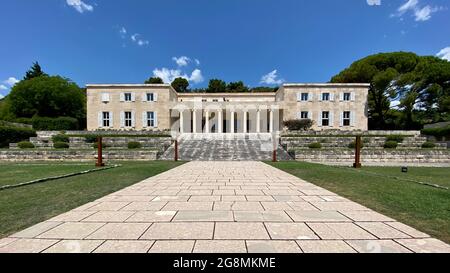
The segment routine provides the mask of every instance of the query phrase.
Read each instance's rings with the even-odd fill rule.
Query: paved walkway
[[[0,252],[213,252],[426,252],[450,252],[450,246],[423,233],[324,189],[311,184],[261,162],[191,162],[153,177],[46,221],[6,238],[0,240]]]

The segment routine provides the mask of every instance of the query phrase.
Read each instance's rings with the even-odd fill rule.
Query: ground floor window
[[[108,112],[103,112],[102,115],[102,126],[105,127],[110,127],[110,113]]]
[[[343,122],[343,126],[350,126],[351,124],[351,112],[349,111],[344,111],[343,114],[343,119],[342,117],[343,121],[341,122]]]
[[[153,112],[147,112],[146,115],[146,119],[147,127],[155,127],[155,113]]]
[[[125,112],[124,115],[124,119],[125,127],[132,127],[132,112]]]
[[[322,114],[322,126],[329,126],[330,122],[330,112],[328,111],[323,111]]]

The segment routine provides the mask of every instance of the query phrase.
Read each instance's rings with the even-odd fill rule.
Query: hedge
[[[386,141],[394,141],[398,143],[399,143],[403,142],[404,138],[404,136],[400,135],[390,135],[386,137]]]
[[[27,128],[12,127],[6,126],[0,126],[0,146],[1,148],[5,147],[9,147],[9,143],[17,143],[21,141],[24,141],[29,140],[30,137],[35,137],[36,133],[33,129]]]
[[[69,148],[69,144],[65,142],[55,142],[54,145],[53,145],[55,149],[65,149]]]
[[[307,146],[311,149],[320,149],[322,148],[322,144],[320,143],[312,143]]]
[[[283,122],[283,125],[289,129],[291,131],[298,131],[302,130],[304,131],[308,130],[312,127],[313,123],[313,121],[309,119],[296,119],[292,120],[288,120]]]
[[[59,142],[69,143],[70,141],[68,136],[63,134],[60,134],[52,136],[52,140],[54,143]]]
[[[31,149],[35,148],[35,145],[32,143],[28,141],[22,141],[18,143],[18,147],[21,149]]]
[[[49,131],[72,130],[79,130],[79,124],[77,119],[70,117],[60,117],[56,118],[42,117],[36,117],[30,118],[19,118],[14,121],[26,124],[31,124],[35,130]]]
[[[129,142],[128,145],[128,149],[138,149],[142,147],[142,145],[138,142]]]
[[[432,142],[426,142],[424,143],[420,146],[424,149],[432,149],[436,147],[436,144]]]
[[[423,129],[421,132],[422,134],[437,137],[435,138],[441,139],[445,137],[450,137],[450,126],[446,126],[448,127],[434,128]]]
[[[384,148],[387,149],[393,149],[397,148],[398,144],[398,142],[394,141],[390,140],[392,141],[386,141],[384,145]]]

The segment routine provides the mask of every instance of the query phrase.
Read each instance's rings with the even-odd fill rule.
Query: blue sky
[[[450,59],[450,1],[446,0],[229,0],[50,0],[41,1],[16,0],[3,2],[0,29],[3,38],[0,47],[0,94],[6,95],[16,79],[21,79],[33,61],[38,61],[48,74],[57,74],[70,78],[82,86],[88,83],[141,83],[150,76],[157,75],[169,80],[176,76],[189,78],[192,87],[205,87],[210,78],[219,78],[229,81],[242,80],[250,86],[275,85],[284,82],[326,82],[334,75],[357,59],[374,53],[403,50],[415,52],[422,55],[438,55]]]

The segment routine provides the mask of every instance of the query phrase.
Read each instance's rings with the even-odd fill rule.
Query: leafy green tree
[[[227,85],[225,81],[218,79],[211,79],[209,82],[207,92],[214,93],[226,92],[227,88]]]
[[[382,53],[369,56],[355,62],[351,66],[332,78],[330,82],[339,83],[370,83],[369,96],[369,128],[374,129],[388,129],[393,128],[406,129],[418,127],[417,123],[427,123],[450,120],[450,62],[431,56],[419,56],[413,53],[405,52],[393,52],[391,53]],[[391,100],[401,101],[398,108],[401,112],[391,107]]]
[[[184,78],[179,77],[179,78],[174,79],[174,80],[171,85],[177,92],[186,92],[188,91],[189,81]]]
[[[145,84],[164,84],[163,80],[159,77],[151,77],[145,81]]]
[[[41,76],[28,80],[24,80],[16,84],[12,89],[6,100],[9,106],[9,111],[16,117],[21,117],[30,118],[34,116],[49,117],[56,117],[63,116],[76,118],[80,120],[85,118],[86,114],[86,97],[84,92],[74,83],[68,79],[57,76]]]
[[[276,92],[278,89],[278,87],[265,87],[261,86],[263,87],[255,87],[250,89],[250,92],[256,93],[265,92]]]
[[[38,62],[34,62],[32,66],[26,73],[24,80],[29,80],[37,77],[44,76],[48,76],[47,74],[42,71],[41,67]]]
[[[227,84],[226,91],[229,92],[248,92],[249,90],[247,86],[245,86],[245,84],[241,81],[237,81],[239,82],[231,82]]]

